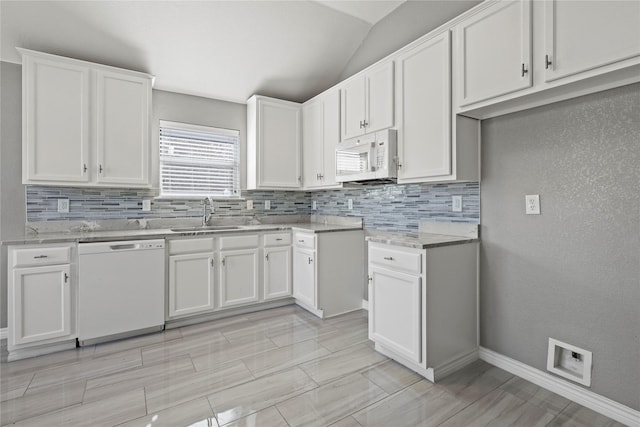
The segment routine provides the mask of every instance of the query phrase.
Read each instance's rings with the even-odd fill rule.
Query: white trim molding
[[[369,309],[369,301],[364,299],[362,301],[362,309],[366,310],[367,312]]]
[[[8,337],[8,335],[7,328],[0,328],[0,340],[7,339]]]
[[[640,412],[624,405],[560,378],[483,347],[479,349],[479,358],[495,366],[520,377],[590,409],[631,427],[640,427]]]

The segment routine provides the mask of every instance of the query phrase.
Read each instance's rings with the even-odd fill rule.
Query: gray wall
[[[0,181],[0,240],[14,237],[24,229],[25,219],[25,194],[24,187],[21,182],[21,67],[18,65],[0,62],[0,71]],[[0,251],[0,328],[6,327],[7,320],[6,300],[7,296],[7,271],[6,248],[2,247]]]
[[[386,17],[373,26],[364,41],[349,61],[340,76],[340,80],[347,78],[420,37],[481,2],[477,0],[458,0],[454,1],[448,0],[413,1],[408,0]]]
[[[482,125],[481,248],[481,345],[541,370],[546,370],[547,338],[552,337],[593,352],[592,391],[640,411],[640,85],[636,84],[555,104],[484,121]],[[540,194],[541,216],[526,216],[524,212],[526,194]]]

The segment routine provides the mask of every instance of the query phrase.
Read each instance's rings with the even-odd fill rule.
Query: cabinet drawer
[[[276,246],[291,245],[291,233],[274,233],[272,234],[265,234],[263,237],[263,242],[264,246]]]
[[[316,238],[314,234],[300,233],[295,233],[294,238],[294,243],[296,247],[306,248],[311,249],[315,249],[315,240]]]
[[[369,262],[375,264],[387,267],[388,268],[401,270],[418,274],[421,274],[421,253],[405,251],[400,249],[395,249],[388,246],[383,247],[370,245],[369,250]]]
[[[240,235],[236,236],[228,236],[220,238],[220,250],[231,249],[236,249],[257,247],[259,243],[258,235]]]
[[[210,252],[214,250],[214,238],[194,238],[196,239],[169,240],[169,254],[171,255],[185,253]]]
[[[12,266],[15,267],[31,266],[46,265],[65,264],[70,262],[70,256],[71,248],[67,246],[68,247],[47,247],[39,248],[17,249],[13,252],[13,261]]]

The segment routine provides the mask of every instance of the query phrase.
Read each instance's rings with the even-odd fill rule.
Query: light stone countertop
[[[362,220],[358,218],[351,218],[344,220],[333,217],[313,217],[307,217],[305,222],[291,222],[255,224],[219,224],[223,226],[231,225],[238,227],[233,229],[172,231],[172,228],[183,228],[193,226],[192,224],[184,224],[169,226],[161,228],[133,228],[127,229],[89,230],[43,231],[44,232],[27,231],[22,235],[1,241],[3,245],[18,244],[34,244],[80,242],[92,242],[137,240],[163,238],[173,238],[197,236],[211,236],[226,233],[238,233],[289,230],[296,230],[314,233],[320,233],[357,230],[362,230]]]
[[[424,233],[404,233],[382,232],[374,230],[366,230],[366,240],[370,242],[380,243],[419,249],[424,249],[444,246],[477,242],[479,239],[458,236]]]

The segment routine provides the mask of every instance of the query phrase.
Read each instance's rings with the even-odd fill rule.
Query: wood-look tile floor
[[[616,426],[620,424],[479,360],[435,385],[376,352],[367,337],[367,312],[361,311],[323,321],[294,306],[287,306],[139,337],[2,364],[0,368],[1,395],[0,412],[1,425],[40,426],[257,426],[377,426],[394,427],[417,426]]]

